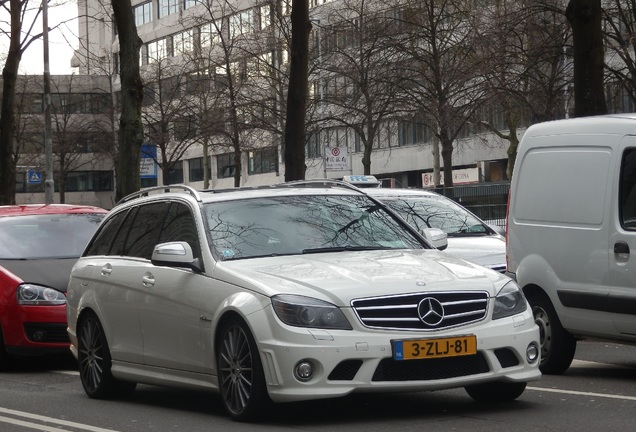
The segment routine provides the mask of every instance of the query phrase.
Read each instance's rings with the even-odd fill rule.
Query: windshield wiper
[[[391,247],[387,247],[378,245],[376,246],[344,246],[324,247],[303,249],[301,254],[307,254],[329,252],[355,251],[374,250],[381,250],[392,249]]]

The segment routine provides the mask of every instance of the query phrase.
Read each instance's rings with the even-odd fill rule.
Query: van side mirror
[[[448,244],[447,235],[443,230],[436,228],[427,228],[423,230],[422,229],[421,233],[431,246],[439,250],[443,250],[447,248]]]
[[[179,241],[159,244],[155,246],[152,254],[151,261],[153,265],[172,267],[183,267],[191,269],[198,273],[202,273],[203,269],[198,258],[195,258],[191,247],[188,243]]]

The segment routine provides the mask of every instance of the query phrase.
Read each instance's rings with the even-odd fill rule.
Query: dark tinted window
[[[166,203],[155,203],[140,206],[129,231],[122,255],[138,257],[149,259],[151,258],[153,248],[158,243],[159,233],[159,228],[161,225]]]
[[[172,203],[168,211],[160,236],[159,243],[178,241],[186,241],[191,247],[195,257],[199,257],[199,248],[197,238],[197,232],[194,219],[187,205],[179,203]]]
[[[132,223],[139,208],[133,208],[128,211],[125,219],[122,223],[120,229],[115,233],[109,255],[123,255],[124,247]]]
[[[106,221],[89,246],[84,256],[105,255],[109,254],[110,249],[113,239],[119,231],[121,224],[127,213],[128,212],[121,212]]]
[[[622,163],[620,183],[621,221],[623,228],[631,230],[636,230],[636,149],[627,149],[624,154]]]

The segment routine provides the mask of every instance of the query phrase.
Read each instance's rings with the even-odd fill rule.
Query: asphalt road
[[[541,381],[530,383],[525,393],[515,402],[503,404],[477,404],[461,389],[423,393],[359,395],[337,399],[277,405],[268,420],[259,424],[244,424],[232,422],[223,413],[218,396],[213,393],[167,389],[142,385],[128,400],[106,401],[90,400],[83,391],[71,357],[59,357],[44,365],[35,361],[24,361],[11,370],[0,375],[0,432],[60,431],[121,432],[153,431],[220,432],[264,431],[309,432],[331,431],[337,428],[339,432],[484,431],[542,431],[633,431],[636,408],[636,347],[609,343],[579,341],[575,362],[565,375],[557,376],[544,376]]]

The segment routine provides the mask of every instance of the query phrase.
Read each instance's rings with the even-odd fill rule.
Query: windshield
[[[209,204],[204,207],[212,253],[225,260],[252,257],[369,249],[420,249],[424,246],[381,206],[363,196],[312,196],[303,195],[269,198],[262,198]]]
[[[0,259],[27,259],[50,258],[78,258],[103,218],[105,214],[70,214],[54,215],[49,214],[45,215],[19,216],[4,217],[0,218]]]
[[[405,220],[420,231],[426,228],[437,228],[443,230],[449,236],[483,235],[491,233],[483,222],[478,219],[462,207],[442,196],[409,196],[407,197],[385,197],[379,198],[388,206],[394,210]]]

